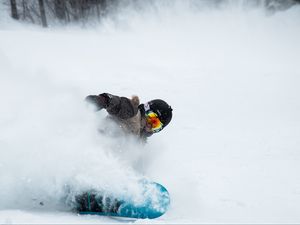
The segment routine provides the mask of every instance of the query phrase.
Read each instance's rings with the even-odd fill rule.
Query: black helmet
[[[172,118],[172,109],[170,105],[169,105],[164,101],[160,99],[155,99],[144,104],[144,109],[147,114],[147,111],[151,111],[157,114],[159,118],[163,125],[163,128],[168,125]]]

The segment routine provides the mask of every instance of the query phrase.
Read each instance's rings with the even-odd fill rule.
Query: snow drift
[[[163,184],[170,192],[172,204],[168,213],[156,221],[176,223],[266,223],[296,223],[300,221],[298,210],[300,202],[299,162],[300,110],[299,92],[300,72],[299,65],[300,53],[299,6],[269,16],[261,8],[249,8],[229,7],[196,9],[182,1],[172,7],[160,6],[143,12],[127,9],[114,18],[106,18],[100,26],[85,28],[52,28],[45,30],[27,25],[19,26],[7,19],[0,32],[0,149],[0,175],[1,185],[0,222],[47,223],[57,221],[51,212],[61,218],[60,222],[109,222],[114,221],[96,217],[73,217],[71,212],[62,207],[60,200],[64,197],[66,185],[72,185],[80,189],[95,187],[118,193],[127,191],[134,196],[138,191],[137,180],[144,176]],[[174,108],[174,116],[170,125],[161,133],[150,138],[146,146],[137,145],[135,141],[121,138],[115,140],[99,135],[97,131],[106,112],[93,113],[85,104],[84,97],[89,94],[96,94],[106,92],[129,97],[133,94],[138,94],[142,102],[157,98],[165,99]],[[51,214],[42,214],[41,209]]]

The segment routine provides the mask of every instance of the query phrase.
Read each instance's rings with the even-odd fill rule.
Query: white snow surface
[[[162,5],[141,12],[129,8],[97,25],[93,24],[85,27],[51,27],[47,29],[17,23],[2,14],[0,18],[0,179],[0,224],[33,224],[66,223],[70,224],[105,223],[300,223],[300,43],[300,7],[294,7],[271,15],[259,8],[245,8],[231,5],[218,8],[195,9],[186,1],[179,1],[170,8]],[[92,187],[119,193],[126,191],[133,196],[138,192],[137,181],[141,176],[165,185],[171,196],[171,206],[166,214],[156,220],[141,220],[121,221],[114,218],[75,214],[60,204],[60,199],[64,196],[66,186],[71,185],[79,190]],[[105,92],[128,97],[137,94],[142,102],[157,98],[165,99],[173,108],[173,119],[167,128],[149,138],[147,146],[141,146],[131,139],[103,137],[97,131],[107,112],[94,113],[84,102],[85,96]]]

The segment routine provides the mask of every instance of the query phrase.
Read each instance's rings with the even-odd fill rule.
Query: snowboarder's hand
[[[105,93],[103,93],[99,95],[90,95],[85,98],[86,101],[93,104],[97,107],[96,109],[97,111],[103,109],[103,108],[107,108],[109,104],[109,100],[110,100],[109,94]]]
[[[102,102],[104,107],[102,108],[107,108],[110,102],[111,96],[110,98],[110,94],[106,93],[101,93],[103,94],[99,94],[99,98],[100,98]]]

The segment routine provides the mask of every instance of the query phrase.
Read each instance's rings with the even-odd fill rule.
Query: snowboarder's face
[[[152,133],[152,125],[150,123],[146,122],[146,124],[145,128],[146,132],[151,133]]]

